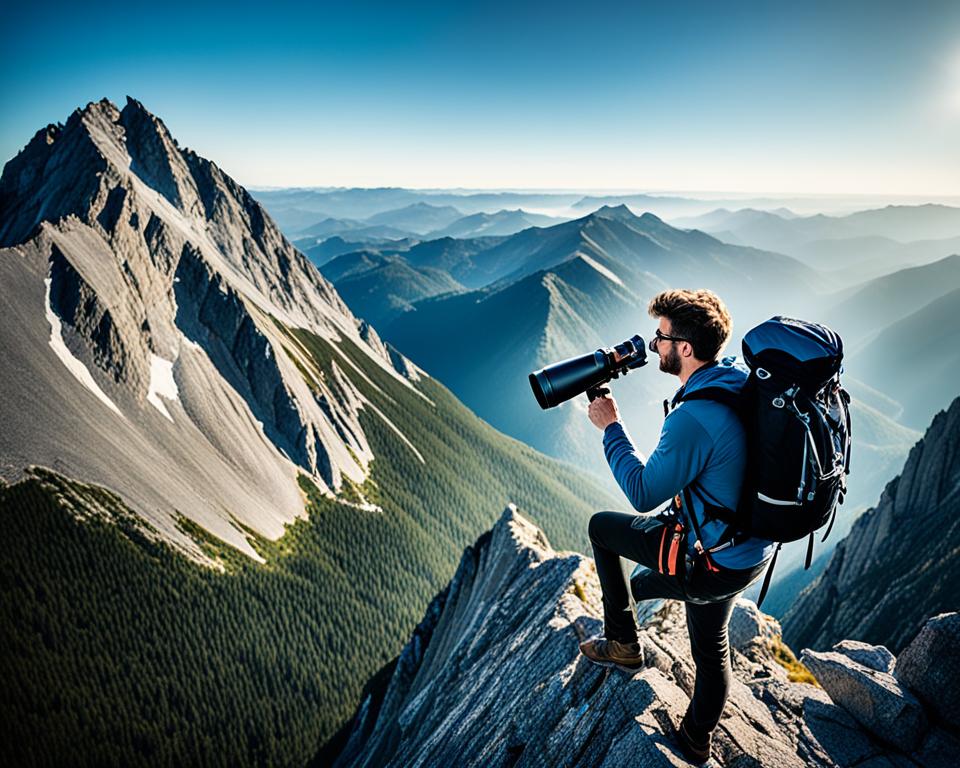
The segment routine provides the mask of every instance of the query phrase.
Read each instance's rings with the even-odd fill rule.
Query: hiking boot
[[[609,640],[601,635],[595,635],[579,645],[580,652],[589,660],[604,667],[616,667],[626,672],[633,673],[644,667],[644,655],[641,647],[638,642],[623,643],[615,640]]]
[[[691,735],[686,713],[679,725],[674,728],[674,738],[679,747],[682,754],[689,760],[698,765],[705,763],[710,760],[711,734],[707,735],[704,742],[698,737]]]

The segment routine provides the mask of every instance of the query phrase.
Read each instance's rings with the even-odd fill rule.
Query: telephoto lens
[[[601,348],[589,353],[552,364],[529,374],[529,380],[535,397],[542,410],[554,407],[584,392],[592,399],[599,394],[598,388],[609,381],[646,364],[646,347],[643,340],[638,334],[611,349]]]

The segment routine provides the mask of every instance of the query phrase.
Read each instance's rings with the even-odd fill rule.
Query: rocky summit
[[[130,98],[122,110],[106,99],[76,110],[65,123],[44,127],[4,168],[0,183],[0,303],[4,308],[0,347],[5,369],[0,384],[0,477],[13,482],[37,464],[114,489],[164,537],[199,560],[203,556],[177,520],[181,514],[256,559],[243,529],[274,539],[305,509],[297,477],[306,473],[324,492],[336,493],[346,480],[362,483],[373,455],[357,414],[368,404],[353,384],[357,366],[336,352],[332,376],[312,376],[307,353],[291,329],[304,329],[334,345],[346,339],[404,384],[420,375],[413,365],[382,343],[374,330],[358,321],[315,267],[286,240],[258,202],[213,162],[179,146],[161,120]]]
[[[464,552],[454,578],[433,601],[383,684],[371,684],[351,724],[341,735],[335,757],[330,744],[320,757],[339,766],[686,766],[668,734],[685,712],[694,677],[682,606],[670,601],[640,627],[647,667],[634,674],[598,667],[579,655],[578,642],[602,629],[601,595],[593,561],[579,554],[553,551],[542,532],[509,506],[494,527]],[[726,709],[714,738],[713,761],[725,766],[948,766],[960,752],[954,701],[942,706],[931,695],[935,684],[955,689],[960,680],[956,663],[948,664],[935,682],[925,671],[939,668],[935,653],[956,634],[957,613],[934,618],[898,661],[886,648],[854,642],[841,643],[826,653],[804,652],[805,668],[782,642],[778,623],[741,598],[730,623],[734,679]]]

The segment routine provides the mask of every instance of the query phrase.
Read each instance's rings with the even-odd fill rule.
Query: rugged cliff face
[[[341,743],[335,766],[641,766],[686,764],[665,734],[683,715],[695,676],[681,607],[672,601],[641,627],[648,667],[633,676],[593,665],[578,654],[578,641],[601,629],[600,592],[592,560],[578,554],[554,552],[541,531],[509,507],[494,528],[466,550],[453,580],[434,601],[396,662],[388,683],[371,687]],[[959,748],[955,702],[937,712],[922,703],[892,673],[898,663],[886,649],[858,643],[842,643],[830,653],[805,655],[825,686],[793,681],[809,675],[780,640],[778,623],[742,599],[730,624],[735,681],[715,739],[714,756],[727,766],[947,765]],[[946,646],[957,629],[957,614],[950,614],[929,627],[930,637],[912,646],[915,669],[934,664],[934,648]],[[936,684],[957,680],[957,659],[952,659]],[[936,686],[908,675],[925,697]],[[330,748],[318,761],[333,760]],[[900,726],[889,738],[890,723]]]
[[[302,346],[286,329],[305,328],[334,345],[347,338],[407,385],[419,372],[362,326],[311,263],[285,239],[260,205],[215,164],[179,147],[162,122],[132,98],[121,111],[106,99],[74,112],[66,122],[42,129],[6,167],[0,180],[0,300],[4,308],[0,347],[5,369],[0,386],[0,476],[15,481],[31,463],[112,487],[171,541],[199,558],[200,552],[175,522],[181,513],[255,558],[242,527],[274,539],[305,507],[295,476],[306,472],[324,491],[337,492],[346,478],[361,483],[373,456],[356,414],[366,405],[350,379],[361,374],[344,358],[337,378],[311,377]]]
[[[944,412],[939,413],[911,451],[900,476],[888,484],[877,505],[858,519],[847,537],[839,543],[824,572],[798,599],[784,618],[785,637],[792,645],[824,648],[844,637],[883,644],[897,652],[915,635],[930,615],[958,608],[957,586],[960,576],[960,397]]]

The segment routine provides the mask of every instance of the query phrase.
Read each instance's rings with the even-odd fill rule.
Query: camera
[[[602,348],[590,353],[555,363],[529,374],[529,380],[536,400],[542,409],[554,407],[584,392],[592,400],[609,392],[602,385],[636,368],[644,366],[647,362],[645,342],[638,334],[611,349]]]

